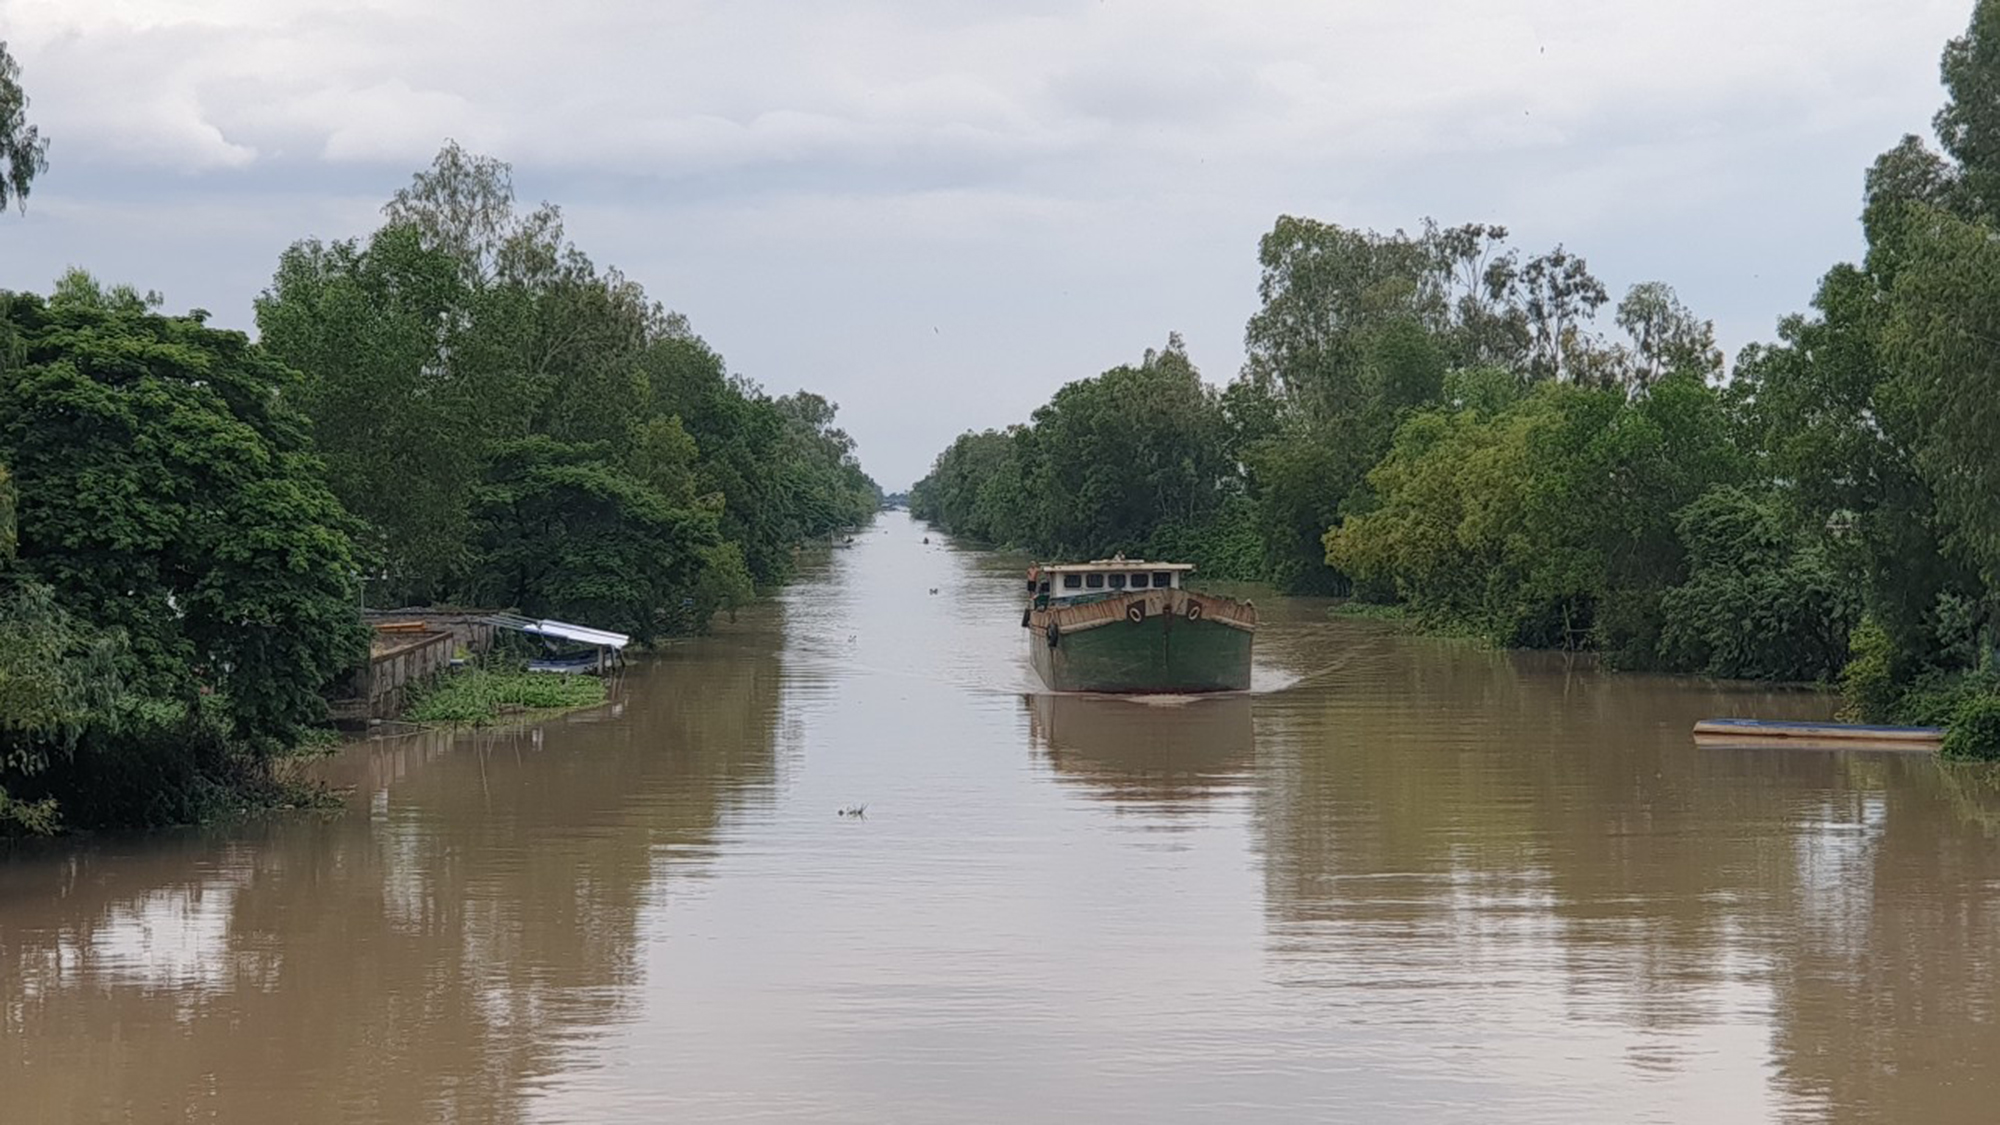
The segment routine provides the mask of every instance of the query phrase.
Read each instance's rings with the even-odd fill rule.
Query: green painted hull
[[[1061,635],[1053,646],[1043,632],[1030,632],[1031,661],[1044,681],[1054,690],[1068,692],[1180,694],[1248,690],[1251,679],[1252,631],[1213,620],[1192,620],[1177,614],[1158,614],[1136,622],[1123,619]]]

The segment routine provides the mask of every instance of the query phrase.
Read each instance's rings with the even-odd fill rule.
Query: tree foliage
[[[4,210],[10,202],[23,211],[34,179],[47,170],[46,154],[49,141],[27,119],[28,98],[20,85],[20,68],[9,52],[5,41],[0,39],[0,210]]]
[[[1167,549],[1237,577],[1265,577],[1294,592],[1349,593],[1357,576],[1381,594],[1397,584],[1388,570],[1328,566],[1327,531],[1377,508],[1394,474],[1370,475],[1392,455],[1400,428],[1424,414],[1494,415],[1543,385],[1596,390],[1607,409],[1630,398],[1630,418],[1660,423],[1669,409],[1715,398],[1678,389],[1718,374],[1713,331],[1661,283],[1635,286],[1619,308],[1630,346],[1602,338],[1589,320],[1607,298],[1581,258],[1561,248],[1528,259],[1508,246],[1506,228],[1477,224],[1384,234],[1283,215],[1259,244],[1261,307],[1246,327],[1247,358],[1239,378],[1218,394],[1199,383],[1177,340],[1139,365],[1067,385],[1023,427],[962,436],[912,494],[912,510],[962,534],[1058,554]],[[1637,569],[1643,552],[1621,547],[1612,554],[1618,568]],[[1646,534],[1672,539],[1664,513]],[[1607,441],[1633,439],[1634,430],[1618,430]],[[1670,475],[1671,465],[1647,465],[1645,471]],[[1625,465],[1620,481],[1641,470]]]
[[[1250,576],[1256,562],[1243,551],[1244,513],[1240,503],[1228,424],[1217,393],[1202,382],[1178,336],[1171,335],[1164,349],[1148,351],[1138,362],[1063,386],[1026,426],[963,435],[937,459],[932,471],[911,493],[912,513],[973,539],[1023,546],[1055,556],[1190,555],[1212,573]]]
[[[473,566],[466,588],[480,604],[512,606],[531,616],[564,614],[649,641],[693,618],[692,601],[708,552],[720,546],[714,510],[676,508],[642,482],[618,470],[599,447],[563,444],[538,435],[495,450],[474,506]]]
[[[1660,597],[1684,576],[1685,558],[1671,515],[1718,481],[1731,479],[1739,466],[1725,439],[1719,395],[1700,381],[1686,376],[1664,382],[1645,398],[1629,399],[1621,391],[1549,385],[1497,414],[1442,408],[1415,415],[1398,432],[1391,453],[1369,477],[1376,505],[1326,534],[1329,561],[1359,578],[1391,585],[1422,616],[1441,626],[1475,632],[1501,643],[1545,647],[1608,649],[1636,663],[1656,658]]]
[[[151,313],[136,295],[73,277],[52,299],[0,296],[0,318],[21,347],[0,373],[0,452],[15,490],[12,556],[0,562],[10,617],[52,657],[55,691],[29,692],[34,698],[70,700],[60,722],[22,697],[8,697],[6,789],[38,788],[89,819],[177,818],[223,778],[251,773],[325,717],[322,690],[365,653],[348,517],[324,484],[303,423],[283,395],[294,376],[242,335]],[[85,763],[102,777],[88,794],[72,794],[41,773],[76,774]],[[117,685],[115,692],[78,691],[80,682]],[[65,749],[59,761],[47,752],[57,736]]]
[[[859,467],[831,403],[806,391],[776,399],[728,372],[721,357],[619,271],[601,268],[567,239],[558,207],[517,208],[507,164],[449,145],[384,207],[385,225],[364,241],[298,243],[286,252],[256,311],[267,347],[306,376],[297,398],[311,419],[335,492],[367,525],[365,539],[377,567],[368,597],[377,604],[440,601],[504,605],[629,629],[643,637],[706,627],[711,612],[741,603],[749,583],[782,581],[795,544],[865,520],[880,494]],[[572,516],[588,535],[564,539],[559,525]]]
[[[1834,541],[1793,524],[1778,497],[1727,484],[1711,490],[1679,512],[1676,523],[1689,557],[1688,581],[1667,591],[1662,600],[1661,663],[1723,677],[1832,682],[1848,661],[1850,636],[1860,623],[1861,597],[1848,580]]]

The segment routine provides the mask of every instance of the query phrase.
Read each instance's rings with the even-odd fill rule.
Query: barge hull
[[[1248,690],[1251,682],[1253,628],[1231,621],[1220,600],[1174,592],[1177,596],[1113,600],[1120,614],[1106,621],[1101,611],[1082,626],[1064,629],[1063,612],[1030,614],[1028,640],[1032,663],[1046,684],[1061,692],[1182,694]],[[1185,610],[1190,603],[1221,612],[1190,617]],[[1151,612],[1129,613],[1134,602],[1146,603]],[[1056,625],[1052,644],[1049,625]]]

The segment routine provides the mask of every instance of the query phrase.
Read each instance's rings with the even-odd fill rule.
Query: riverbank
[[[1889,654],[1869,647],[1865,640],[1837,683],[1713,676],[1704,678],[1823,691],[1843,700],[1837,719],[1846,724],[1886,724],[1943,729],[1945,735],[1936,752],[1943,758],[1972,761],[2000,761],[2000,674],[1988,671],[1929,677],[1914,685],[1898,683],[1889,666]],[[1531,652],[1537,649],[1500,644],[1477,631],[1428,623],[1404,605],[1341,601],[1327,608],[1329,618],[1385,623],[1415,634],[1442,639],[1467,640],[1498,651]]]

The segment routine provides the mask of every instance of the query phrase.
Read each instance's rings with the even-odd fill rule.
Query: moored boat
[[[1029,604],[1022,614],[1033,664],[1045,683],[1056,691],[1173,694],[1244,690],[1250,687],[1252,643],[1258,616],[1252,603],[1184,588],[1193,564],[1127,560],[1121,556],[1084,563],[1041,565],[1028,571]]]

